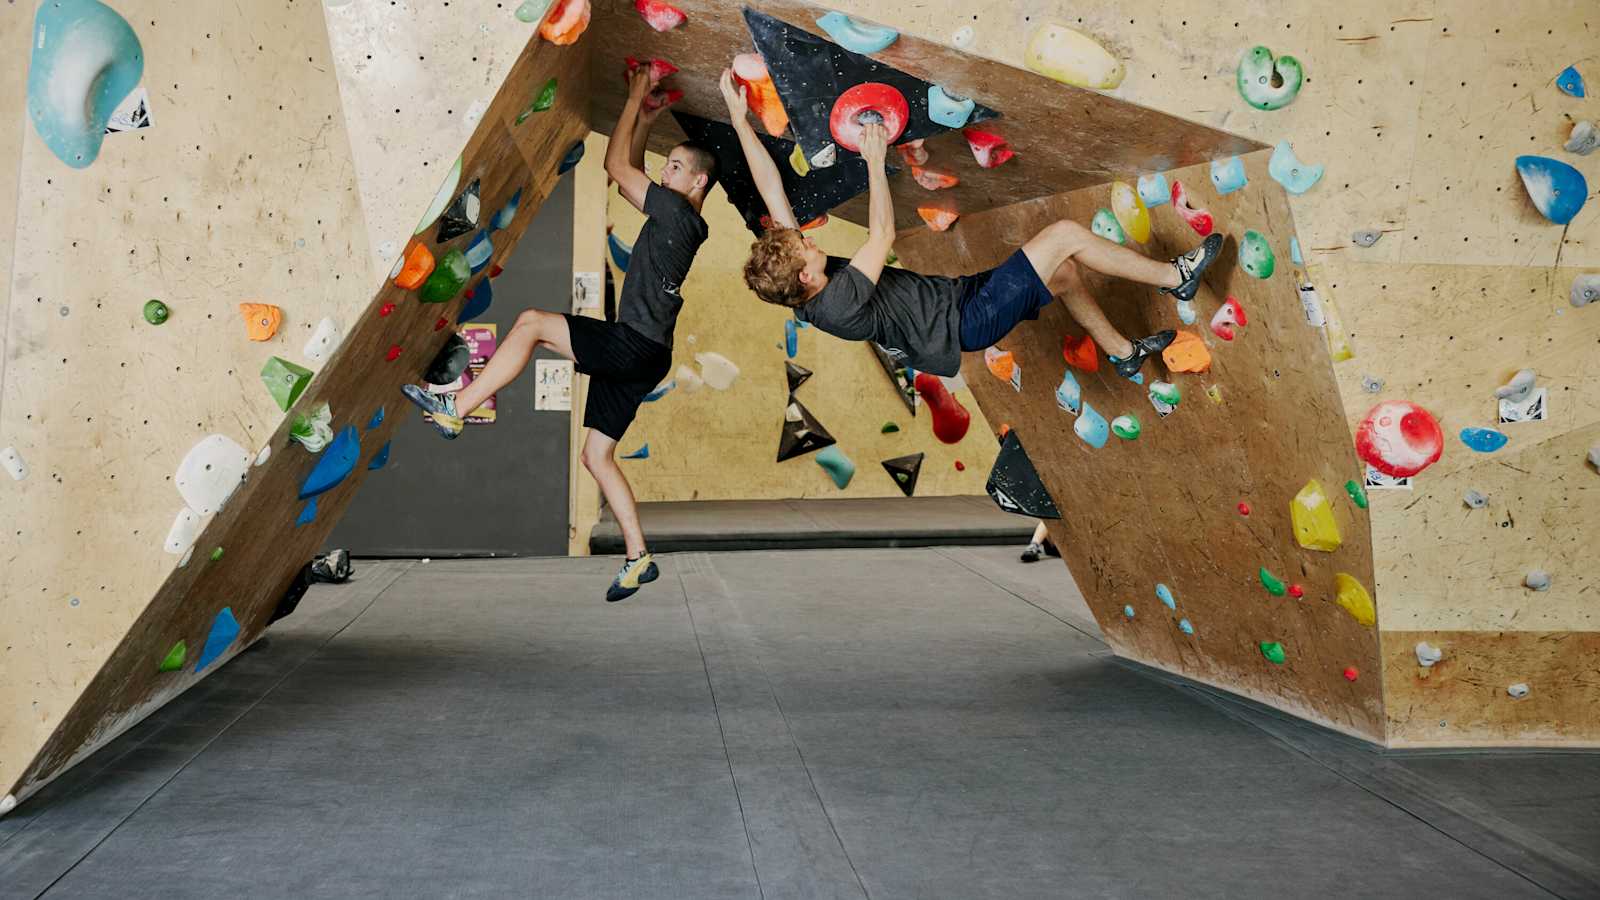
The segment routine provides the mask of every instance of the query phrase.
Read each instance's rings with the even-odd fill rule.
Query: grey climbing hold
[[[20,481],[27,477],[28,471],[26,464],[15,447],[10,446],[0,449],[0,466],[16,481]]]
[[[1518,403],[1525,401],[1535,388],[1536,373],[1531,369],[1522,369],[1517,372],[1507,383],[1496,390],[1495,394],[1497,398]]]
[[[1473,509],[1482,509],[1487,505],[1488,497],[1482,493],[1474,489],[1468,489],[1463,496],[1463,500],[1466,506]]]
[[[1564,149],[1578,155],[1585,156],[1597,149],[1600,149],[1600,129],[1594,122],[1586,121],[1580,121],[1575,124],[1570,134],[1569,139],[1564,145]]]
[[[1548,591],[1551,585],[1551,579],[1549,574],[1541,569],[1535,569],[1528,572],[1524,579],[1524,585],[1529,589],[1540,592]]]
[[[1376,244],[1382,236],[1382,231],[1371,229],[1365,229],[1353,232],[1351,236],[1353,243],[1361,247],[1370,247]]]
[[[1596,468],[1597,472],[1600,472],[1600,444],[1596,444],[1589,449],[1587,456],[1589,463]]]
[[[1385,380],[1369,375],[1364,375],[1362,383],[1363,390],[1368,393],[1375,394],[1379,393],[1384,388]]]
[[[1529,686],[1525,683],[1520,682],[1507,686],[1507,694],[1514,699],[1521,699],[1527,696],[1530,690]]]
[[[1570,290],[1570,302],[1573,307],[1583,307],[1600,299],[1600,272],[1576,276]]]
[[[1442,659],[1442,651],[1423,640],[1415,646],[1415,653],[1420,665],[1424,667],[1431,667]]]

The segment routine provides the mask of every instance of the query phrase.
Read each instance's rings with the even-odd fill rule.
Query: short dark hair
[[[677,146],[686,150],[696,171],[707,176],[706,194],[717,184],[719,176],[717,160],[715,155],[710,149],[700,142],[690,140],[682,142]]]

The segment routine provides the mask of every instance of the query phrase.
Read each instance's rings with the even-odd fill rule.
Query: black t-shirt
[[[698,250],[708,236],[707,223],[681,195],[653,182],[648,185],[645,195],[644,210],[648,217],[635,242],[620,296],[617,322],[627,325],[646,338],[671,348],[675,324],[683,302],[679,292]]]
[[[830,280],[817,295],[796,309],[796,317],[834,335],[849,340],[873,340],[885,348],[894,357],[915,369],[943,376],[955,376],[960,370],[960,300],[969,277],[931,276],[885,266],[876,285],[844,258],[829,256],[825,270]]]

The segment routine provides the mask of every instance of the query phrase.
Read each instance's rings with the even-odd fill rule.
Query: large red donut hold
[[[1417,474],[1441,458],[1444,440],[1443,433],[1435,418],[1425,409],[1410,401],[1390,400],[1375,405],[1357,427],[1356,446],[1359,457],[1379,471],[1392,477],[1409,477]]]
[[[866,82],[852,87],[841,94],[834,104],[830,118],[830,130],[835,142],[841,147],[852,152],[859,152],[859,138],[866,124],[875,121],[887,130],[887,143],[893,144],[903,133],[909,120],[910,111],[906,98],[895,88],[884,83]]]

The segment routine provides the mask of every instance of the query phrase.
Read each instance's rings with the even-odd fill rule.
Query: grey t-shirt
[[[825,270],[830,280],[817,295],[796,309],[796,317],[834,335],[849,340],[873,340],[885,348],[897,360],[916,369],[944,376],[955,376],[960,370],[960,300],[968,279],[926,275],[885,266],[876,285],[844,258],[829,256]]]
[[[636,239],[620,295],[617,321],[630,327],[644,337],[672,348],[674,327],[683,302],[679,292],[698,250],[709,234],[706,222],[681,195],[652,182],[645,192],[644,212],[649,217]]]

